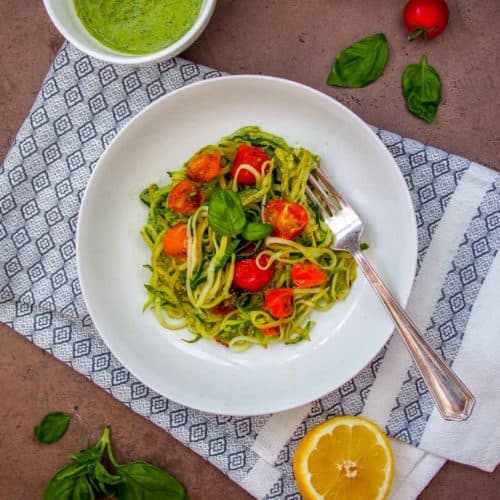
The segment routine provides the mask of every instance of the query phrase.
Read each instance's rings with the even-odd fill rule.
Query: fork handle
[[[441,358],[438,354],[424,338],[408,315],[404,311],[363,254],[359,251],[352,254],[361,269],[383,303],[386,309],[393,319],[402,338],[430,391],[439,411],[445,420],[464,421],[471,415],[475,400],[472,394],[458,377]]]

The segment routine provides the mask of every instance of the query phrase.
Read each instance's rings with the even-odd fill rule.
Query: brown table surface
[[[275,75],[303,82],[334,96],[370,123],[465,156],[500,169],[500,105],[500,2],[496,0],[450,0],[451,23],[442,37],[427,43],[406,41],[401,16],[403,0],[318,0],[307,2],[300,0],[220,0],[212,20],[204,34],[186,53],[184,57],[233,73],[258,73]],[[124,460],[145,459],[169,470],[185,484],[192,499],[246,499],[250,496],[213,467],[162,430],[133,412],[105,392],[4,325],[0,325],[0,492],[0,499],[25,500],[40,498],[45,484],[57,469],[66,463],[68,454],[85,445],[107,424],[112,426],[117,456]],[[15,134],[30,108],[47,70],[63,40],[46,16],[41,0],[0,0],[0,158],[4,157]],[[390,41],[390,59],[383,78],[367,88],[354,90],[327,87],[324,82],[333,56],[352,41],[378,31],[384,31]],[[407,113],[400,91],[401,72],[406,64],[417,61],[424,52],[443,80],[443,101],[435,122],[429,126]],[[492,475],[464,465],[447,463],[421,495],[421,499],[491,499],[500,497],[500,467]],[[57,444],[46,446],[36,444],[32,438],[32,428],[46,412],[63,409],[76,415],[66,436]]]

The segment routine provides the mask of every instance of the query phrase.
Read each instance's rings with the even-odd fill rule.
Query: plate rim
[[[418,246],[418,235],[415,210],[408,187],[401,171],[392,155],[373,129],[360,117],[353,111],[333,97],[305,84],[284,78],[265,75],[241,74],[239,75],[226,75],[211,79],[195,82],[176,89],[149,104],[127,122],[106,147],[97,161],[88,181],[81,201],[78,214],[76,236],[76,255],[77,273],[81,287],[82,297],[95,329],[108,349],[124,368],[143,384],[164,397],[186,407],[211,414],[238,416],[254,416],[290,410],[312,402],[334,391],[359,374],[375,357],[388,342],[394,333],[395,326],[388,332],[380,346],[376,349],[371,357],[355,372],[346,378],[336,387],[332,387],[326,392],[316,393],[306,400],[263,410],[247,411],[232,411],[216,410],[212,406],[194,405],[179,398],[173,398],[165,393],[154,384],[146,382],[126,365],[108,341],[107,337],[101,331],[89,304],[84,277],[81,271],[81,257],[82,253],[81,226],[89,192],[97,177],[96,172],[100,171],[104,162],[114,145],[129,128],[146,113],[166,100],[173,98],[177,95],[199,87],[214,85],[229,80],[249,81],[254,80],[276,82],[280,84],[291,86],[313,94],[320,98],[331,102],[356,121],[359,126],[375,139],[379,150],[391,163],[404,193],[407,207],[412,215],[412,246],[410,250],[412,254],[412,276],[402,293],[400,304],[404,309],[407,305],[414,283],[417,268]]]

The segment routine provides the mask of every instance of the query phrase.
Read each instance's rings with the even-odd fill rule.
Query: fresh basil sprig
[[[212,228],[221,236],[230,236],[234,237],[242,231],[246,224],[246,218],[244,209],[240,198],[238,194],[230,190],[218,190],[211,199],[208,206],[208,221]]]
[[[218,190],[211,199],[208,206],[208,222],[218,235],[234,237],[240,234],[248,241],[255,241],[263,239],[271,233],[273,229],[272,225],[263,223],[252,219],[252,213],[246,214],[239,195],[231,190]],[[231,248],[229,255],[237,248]]]
[[[261,240],[265,238],[270,235],[273,230],[273,225],[269,224],[257,222],[249,222],[245,227],[242,234],[245,240],[250,241],[254,241]]]
[[[388,43],[384,33],[377,33],[356,42],[342,51],[333,62],[331,71],[327,79],[327,84],[329,85],[353,88],[357,88],[366,86],[378,79],[383,72],[385,68],[388,57]]]
[[[146,462],[135,462],[123,465],[118,464],[113,454],[110,437],[110,429],[106,427],[99,441],[87,449],[71,455],[73,463],[57,472],[48,485],[44,493],[44,500],[95,500],[95,494],[103,494],[109,497],[115,496],[120,500],[187,500],[187,495],[183,486],[172,476],[166,472]],[[110,472],[103,463],[106,459],[112,466],[114,472]]]
[[[407,65],[402,77],[402,87],[408,110],[417,117],[429,123],[431,123],[435,117],[441,100],[441,81],[439,75],[435,69],[427,63],[425,54],[419,63]]]
[[[68,413],[62,412],[53,412],[46,415],[39,424],[34,427],[34,437],[40,442],[47,444],[53,443],[59,440],[66,432],[72,417]]]
[[[44,500],[71,500],[75,499],[80,500],[93,500],[95,497],[92,486],[86,478],[84,465],[73,464],[60,470],[52,479],[49,483],[44,493]]]

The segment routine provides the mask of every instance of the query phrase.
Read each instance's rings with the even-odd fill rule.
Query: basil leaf
[[[54,412],[46,415],[38,425],[34,427],[34,437],[40,442],[48,444],[58,441],[65,433],[69,425],[71,419],[70,415],[64,412]]]
[[[327,84],[337,86],[352,88],[357,88],[366,86],[378,79],[383,72],[385,68],[388,57],[388,43],[384,33],[377,33],[356,42],[342,51],[333,62],[331,71],[327,79]]]
[[[99,441],[97,443],[87,449],[81,451],[77,453],[69,455],[71,459],[80,464],[89,465],[93,464],[101,460],[106,446]]]
[[[121,482],[118,484],[117,493],[119,500],[185,500],[188,498],[184,487],[172,476],[166,472],[146,462],[139,461],[124,465],[118,465],[116,473],[121,478]]]
[[[97,489],[105,495],[109,497],[113,496],[115,492],[114,486],[118,484],[121,480],[119,476],[109,473],[103,465],[99,462],[97,462],[94,469],[93,473],[92,478],[97,484]]]
[[[95,498],[94,492],[92,487],[88,481],[85,476],[81,476],[77,479],[71,500],[94,500]]]
[[[208,211],[208,222],[218,235],[225,236],[235,236],[242,231],[246,223],[246,218],[243,206],[237,193],[230,190],[219,190],[209,202]]]
[[[87,466],[82,464],[78,464],[74,463],[58,471],[54,477],[54,479],[61,480],[67,478],[86,474]]]
[[[419,63],[407,65],[402,77],[402,87],[408,110],[414,115],[428,123],[432,122],[437,112],[441,99],[441,81],[439,75],[435,69],[427,63],[425,54]]]
[[[70,466],[58,472],[49,483],[44,493],[43,500],[94,500],[95,496],[92,488],[85,475],[81,475],[65,476],[59,477],[61,473],[62,473],[72,466]]]
[[[249,222],[245,227],[242,234],[245,239],[249,241],[254,241],[261,240],[267,237],[273,230],[273,225],[257,222]]]

